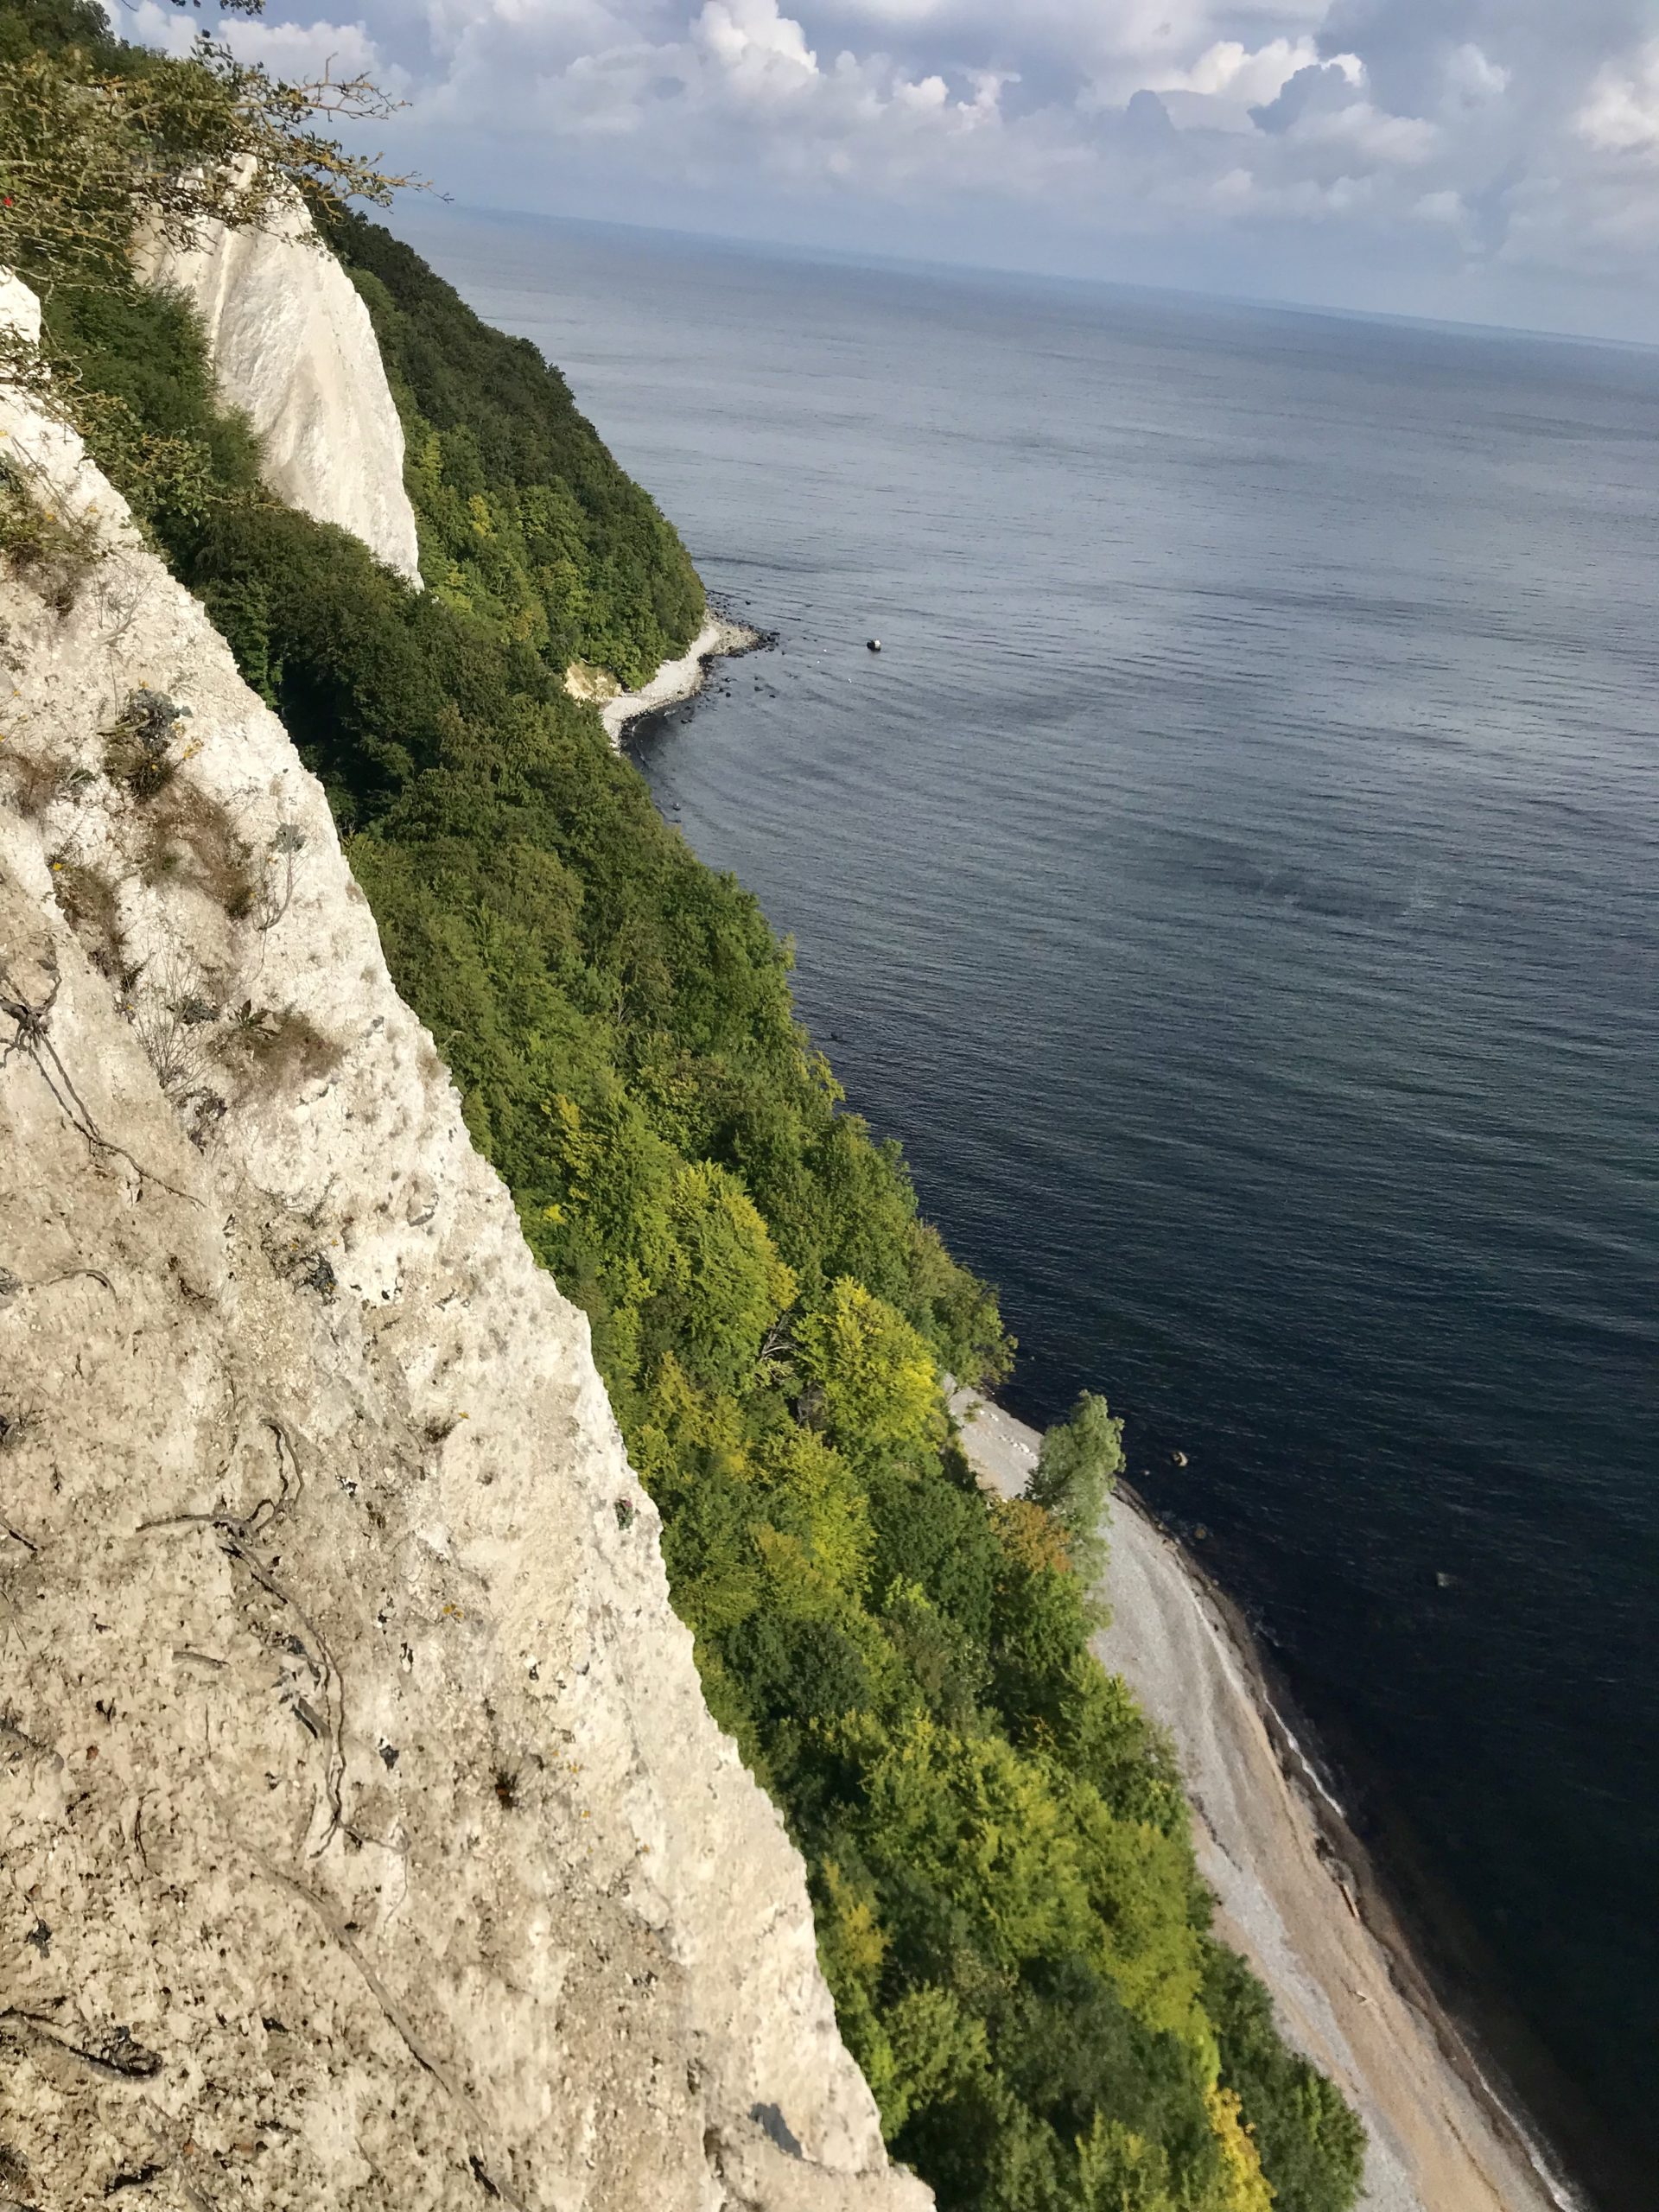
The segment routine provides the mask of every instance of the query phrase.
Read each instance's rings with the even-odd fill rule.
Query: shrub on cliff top
[[[314,125],[322,115],[350,123],[389,113],[391,104],[365,79],[289,83],[243,61],[204,34],[183,61],[115,41],[102,10],[77,0],[10,0],[0,23],[0,264],[16,269],[40,291],[66,279],[120,279],[135,232],[148,225],[176,245],[196,245],[216,218],[259,225],[283,196],[295,193],[318,212],[361,196],[382,205],[410,179],[390,175]],[[234,11],[258,12],[258,0]]]

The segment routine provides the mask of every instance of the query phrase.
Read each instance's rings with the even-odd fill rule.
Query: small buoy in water
[[[1208,1539],[1209,1532],[1205,1524],[1196,1524],[1193,1533],[1196,1539],[1202,1541]]]
[[[867,642],[867,650],[872,653],[880,653],[881,650],[880,641],[875,638],[870,638]]]
[[[1185,1452],[1179,1450],[1172,1451],[1171,1456],[1173,1464],[1179,1467],[1185,1467],[1188,1465],[1187,1456]]]

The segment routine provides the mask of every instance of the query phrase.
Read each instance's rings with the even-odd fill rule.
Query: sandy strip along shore
[[[1579,2200],[1550,2174],[1506,2114],[1425,1984],[1401,1933],[1369,1880],[1363,1854],[1272,1705],[1244,1625],[1179,1547],[1123,1490],[1114,1501],[1104,1592],[1113,1618],[1094,1644],[1104,1666],[1126,1678],[1145,1709],[1173,1739],[1193,1807],[1198,1865],[1219,1901],[1216,1932],[1247,1956],[1273,1994],[1282,2031],[1345,2089],[1370,2134],[1364,2203],[1380,2212],[1567,2212]],[[982,1481],[1008,1497],[1019,1494],[1035,1465],[1040,1434],[972,1393],[952,1400],[969,1461]]]
[[[703,626],[684,655],[660,664],[652,677],[638,692],[617,694],[601,703],[601,719],[613,746],[620,744],[623,731],[631,721],[693,697],[702,687],[710,660],[752,651],[763,642],[762,633],[710,610]]]

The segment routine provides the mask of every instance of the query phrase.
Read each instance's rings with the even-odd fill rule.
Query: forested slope
[[[337,210],[326,220],[326,233],[367,303],[408,437],[408,478],[420,525],[423,572],[429,585],[487,624],[501,639],[531,643],[556,674],[575,661],[604,667],[631,690],[689,645],[702,617],[704,593],[678,537],[652,501],[621,470],[575,405],[563,376],[530,343],[486,326],[409,247],[356,214]]]
[[[405,423],[428,592],[415,594],[349,537],[270,502],[247,433],[219,413],[189,315],[135,289],[118,254],[42,270],[51,238],[14,216],[0,251],[45,280],[62,398],[326,785],[401,993],[431,1030],[460,1086],[474,1142],[509,1183],[532,1249],[585,1309],[631,1459],[661,1507],[676,1605],[694,1631],[707,1699],[782,1808],[811,1870],[823,1957],[846,2037],[875,2089],[890,2141],[950,2206],[994,2212],[1343,2212],[1357,2189],[1359,2130],[1335,2091],[1280,2044],[1258,1984],[1211,1941],[1177,1777],[1125,1691],[1094,1662],[1072,1498],[1111,1470],[1116,1430],[1090,1406],[1045,1504],[988,1501],[953,1445],[940,1378],[995,1379],[1009,1361],[992,1294],[957,1266],[924,1222],[898,1149],[873,1140],[794,1018],[785,954],[748,893],[700,864],[561,681],[569,658],[601,659],[629,682],[690,634],[702,597],[677,537],[610,461],[534,350],[487,330],[406,249],[353,217],[331,226],[372,308]],[[10,15],[0,64],[88,83],[100,73],[189,69],[118,54],[72,0],[29,0]],[[15,128],[0,122],[0,164],[19,158]]]

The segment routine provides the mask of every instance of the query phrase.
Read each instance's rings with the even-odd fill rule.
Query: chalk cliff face
[[[0,266],[0,329],[12,330],[30,345],[39,344],[41,327],[41,311],[37,296],[9,270]]]
[[[203,320],[220,391],[229,403],[246,412],[264,442],[266,480],[282,499],[320,520],[334,523],[354,533],[385,563],[420,586],[416,519],[402,479],[405,442],[366,308],[341,266],[315,240],[308,214],[296,201],[274,213],[264,231],[236,230],[214,223],[202,247],[184,251],[153,237],[139,247],[139,270],[148,282],[183,292]]]
[[[474,1152],[433,1043],[397,997],[318,787],[193,600],[147,551],[74,437],[0,391],[3,449],[60,517],[97,535],[67,613],[17,577],[0,578],[5,709],[0,751],[0,2194],[35,2204],[100,2203],[124,2177],[136,2205],[591,2208],[591,2212],[924,2212],[928,2193],[886,2164],[871,2094],[837,2037],[798,1855],[702,1701],[688,1635],[669,1607],[655,1510],[629,1470],[578,1313],[531,1260],[506,1191]]]

